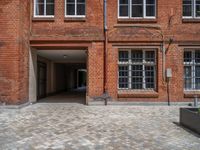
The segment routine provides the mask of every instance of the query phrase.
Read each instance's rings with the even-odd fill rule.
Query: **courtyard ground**
[[[113,106],[85,106],[81,104],[57,103],[38,103],[19,109],[0,109],[0,149],[3,150],[9,149],[13,150],[18,149],[55,149],[78,150],[156,150],[200,150],[200,137],[183,128],[178,125],[179,119],[179,106]]]

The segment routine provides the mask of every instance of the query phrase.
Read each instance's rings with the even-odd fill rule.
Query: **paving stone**
[[[60,150],[64,149],[69,150],[132,150],[139,150],[185,150],[200,150],[200,138],[196,135],[188,131],[177,125],[179,121],[179,107],[175,106],[167,107],[169,106],[90,106],[86,106],[79,104],[75,104],[37,103],[37,104],[16,110],[4,109],[0,110],[0,149],[4,150],[15,149],[36,149],[40,150],[45,149],[51,149]]]

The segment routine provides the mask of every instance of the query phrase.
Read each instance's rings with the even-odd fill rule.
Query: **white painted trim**
[[[156,19],[157,13],[156,14],[157,6],[156,8],[157,4],[157,0],[155,0],[155,9],[154,10],[155,16],[147,16],[146,13],[146,0],[143,0],[143,17],[132,17],[132,0],[128,0],[128,16],[127,17],[123,16],[119,16],[120,12],[120,5],[119,1],[121,0],[118,0],[118,7],[117,5],[118,9],[117,8],[118,12],[118,19]]]
[[[183,15],[182,13],[182,18],[185,19],[200,19],[200,15],[198,18],[196,15],[196,0],[192,0],[192,15],[190,16],[183,16]],[[183,4],[182,6],[182,11],[183,9]]]
[[[119,53],[121,51],[128,51],[128,62],[120,62],[119,59],[119,54],[118,57],[118,65],[117,63],[118,71],[118,79],[117,84],[118,90],[124,90],[141,91],[155,91],[157,88],[156,84],[157,82],[157,74],[156,70],[157,66],[157,61],[156,57],[157,55],[156,51],[157,53],[157,48],[142,48],[144,49],[138,48],[138,49],[142,51],[143,55],[142,53],[143,61],[142,59],[142,64],[141,63],[137,63],[141,65],[142,65],[143,68],[142,70],[143,78],[142,89],[134,89],[130,88],[132,87],[131,79],[132,81],[131,72],[132,68],[130,67],[134,64],[138,64],[136,63],[132,63],[131,60],[131,51],[133,50],[137,50],[137,48],[132,48],[120,49],[119,47],[118,52]],[[145,73],[145,66],[147,66],[145,59],[145,55],[147,51],[154,51],[154,59],[155,61],[151,63],[149,63],[150,66],[154,66],[154,88],[148,88],[148,89],[146,88]],[[128,65],[128,88],[120,88],[119,85],[119,68],[120,64],[121,66],[126,65]]]
[[[34,4],[33,5],[34,7],[33,11],[34,9],[33,16],[35,18],[54,18],[54,15],[50,15],[46,15],[46,0],[44,0],[44,15],[36,15],[36,0],[34,0]],[[54,2],[54,13],[55,15],[55,0]]]
[[[77,15],[77,0],[75,0],[75,15],[67,15],[67,0],[65,0],[65,4],[64,9],[65,7],[65,12],[64,16],[67,18],[85,18],[86,16],[86,0],[85,1],[85,15]]]

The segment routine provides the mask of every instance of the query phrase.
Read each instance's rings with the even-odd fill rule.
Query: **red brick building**
[[[100,96],[107,91],[114,101],[166,102],[169,95],[170,101],[176,102],[189,101],[196,95],[200,94],[200,5],[199,0],[108,0],[105,8],[103,0],[7,0],[0,0],[0,102],[8,105],[12,104],[17,105],[29,102],[36,102],[39,98],[67,90],[86,88],[86,102],[90,102],[96,97]],[[169,70],[168,75],[172,76],[168,81],[165,70]]]

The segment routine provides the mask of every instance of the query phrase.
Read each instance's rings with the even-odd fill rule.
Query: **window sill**
[[[54,22],[54,18],[50,17],[51,18],[47,17],[33,17],[32,20],[34,22]]]
[[[64,21],[67,22],[85,22],[86,20],[86,18],[84,17],[65,17]]]
[[[150,90],[146,91],[147,90],[136,90],[138,91],[132,90],[118,90],[118,98],[158,98],[159,94],[155,91],[151,90],[153,91]]]
[[[141,19],[134,19],[130,18],[132,19],[124,18],[118,18],[118,23],[157,23],[157,19],[156,18],[154,19],[143,18]]]
[[[200,18],[197,19],[193,18],[189,19],[183,18],[182,21],[184,23],[200,23]]]
[[[200,97],[200,91],[184,91],[184,97],[187,98],[194,98],[196,96]]]

